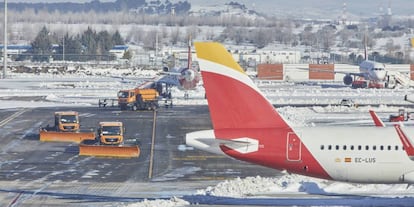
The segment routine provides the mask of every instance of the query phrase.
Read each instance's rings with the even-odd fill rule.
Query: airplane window
[[[403,147],[402,145],[402,150],[405,151],[404,145]]]
[[[387,150],[391,150],[391,146],[389,144],[387,148],[389,149]]]
[[[358,145],[358,150],[361,150],[362,148],[362,146],[360,145]]]
[[[347,146],[345,144],[343,147],[343,150],[346,150],[347,148]]]
[[[384,146],[382,144],[380,147],[380,150],[384,150]]]
[[[332,146],[330,145],[328,145],[328,150],[331,150],[332,148]]]
[[[376,146],[374,144],[373,149],[374,150],[376,150]]]
[[[324,145],[321,145],[320,148],[322,150],[324,150]]]
[[[351,150],[354,150],[354,146],[352,144],[350,147]]]
[[[339,145],[337,145],[335,146],[336,150],[339,150]]]
[[[399,148],[396,144],[395,149],[395,150],[399,150],[397,149]]]
[[[365,147],[366,150],[369,150],[369,146],[367,144]]]

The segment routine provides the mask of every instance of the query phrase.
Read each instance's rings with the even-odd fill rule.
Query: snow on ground
[[[238,178],[223,181],[214,186],[210,186],[204,189],[200,189],[192,195],[182,196],[181,198],[173,197],[169,199],[163,199],[145,200],[141,202],[124,205],[128,207],[140,207],[161,206],[174,207],[187,206],[191,204],[222,205],[234,205],[277,206],[378,206],[411,206],[414,199],[414,187],[406,184],[357,184],[329,181],[297,175],[286,174],[281,177],[262,177],[258,176],[254,177]],[[314,204],[309,204],[310,200]]]
[[[296,195],[300,196],[307,195],[329,196],[334,195],[351,195],[366,196],[370,199],[363,200],[358,204],[369,205],[383,200],[377,200],[384,197],[394,199],[402,198],[404,200],[386,200],[394,205],[406,206],[406,198],[414,198],[414,187],[405,184],[381,185],[352,184],[328,181],[296,175],[287,174],[281,177],[268,178],[259,176],[226,180],[216,185],[200,189],[192,195],[167,199],[150,199],[137,203],[126,205],[131,207],[152,206],[185,206],[191,203],[213,203],[218,197],[240,199],[228,202],[235,204],[243,204],[246,198],[264,199]],[[319,124],[337,123],[360,124],[372,124],[368,113],[368,109],[375,109],[382,117],[386,117],[390,113],[396,114],[399,107],[385,106],[389,103],[402,103],[404,94],[413,93],[412,89],[383,89],[355,90],[347,88],[323,88],[319,86],[299,85],[278,82],[259,86],[273,103],[292,104],[331,104],[325,107],[318,106],[308,107],[281,107],[277,109],[292,126],[313,126]],[[151,76],[129,78],[70,75],[54,75],[44,74],[40,75],[18,74],[13,74],[11,78],[0,81],[0,109],[11,108],[53,107],[60,106],[96,106],[100,98],[116,98],[116,94],[119,89],[132,88],[148,80]],[[208,104],[204,98],[204,90],[201,86],[193,91],[189,91],[190,98],[187,100],[183,99],[184,92],[173,88],[174,104]],[[339,101],[343,98],[352,98],[356,103],[373,104],[382,104],[378,107],[365,106],[357,107],[348,107],[338,106]],[[344,205],[348,202],[344,199]]]
[[[392,185],[384,184],[354,184],[329,181],[292,174],[287,174],[279,178],[255,177],[237,178],[233,180],[227,180],[220,183],[215,186],[211,186],[205,189],[200,190],[195,194],[200,195],[205,195],[225,197],[235,197],[240,198],[258,196],[270,196],[290,194],[299,194],[304,193],[308,194],[323,195],[374,195],[380,197],[396,197],[409,196],[414,197],[414,187],[407,184],[396,184]]]

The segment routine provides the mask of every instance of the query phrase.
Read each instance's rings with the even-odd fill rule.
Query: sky
[[[280,15],[296,17],[308,17],[313,18],[336,17],[342,14],[343,3],[346,2],[347,6],[347,12],[349,17],[358,16],[368,17],[378,15],[380,12],[385,12],[390,1],[391,3],[392,13],[396,15],[412,15],[412,8],[414,8],[414,1],[410,0],[366,0],[362,1],[360,0],[297,0],[293,1],[283,0],[257,0],[253,1],[249,0],[238,0],[236,1],[244,4],[249,8],[253,8],[257,11],[270,15]],[[193,5],[204,5],[204,6],[216,4],[222,4],[236,0],[211,0],[207,1],[203,0],[187,0]],[[8,0],[8,2],[91,2],[87,0]],[[173,2],[177,2],[181,0],[170,0]],[[100,0],[103,2],[112,0]],[[383,10],[379,11],[381,7]]]

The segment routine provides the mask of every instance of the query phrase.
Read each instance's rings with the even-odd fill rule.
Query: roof
[[[124,124],[121,122],[115,121],[113,122],[100,122],[99,125],[102,126],[121,126]]]
[[[55,113],[55,114],[66,115],[78,115],[78,112],[74,111],[58,111],[56,112]]]
[[[30,45],[7,45],[7,49],[12,50],[27,50],[32,49],[32,46]],[[0,49],[3,49],[4,47],[4,45],[0,45]]]
[[[116,45],[110,50],[127,50],[128,48],[128,46],[126,45]]]

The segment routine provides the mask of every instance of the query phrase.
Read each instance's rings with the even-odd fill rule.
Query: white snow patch
[[[175,207],[186,206],[190,204],[190,203],[182,199],[175,197],[173,197],[168,200],[163,200],[159,199],[155,200],[149,200],[145,199],[144,201],[137,203],[132,204],[124,205],[124,207],[152,207],[156,206],[163,207]]]

